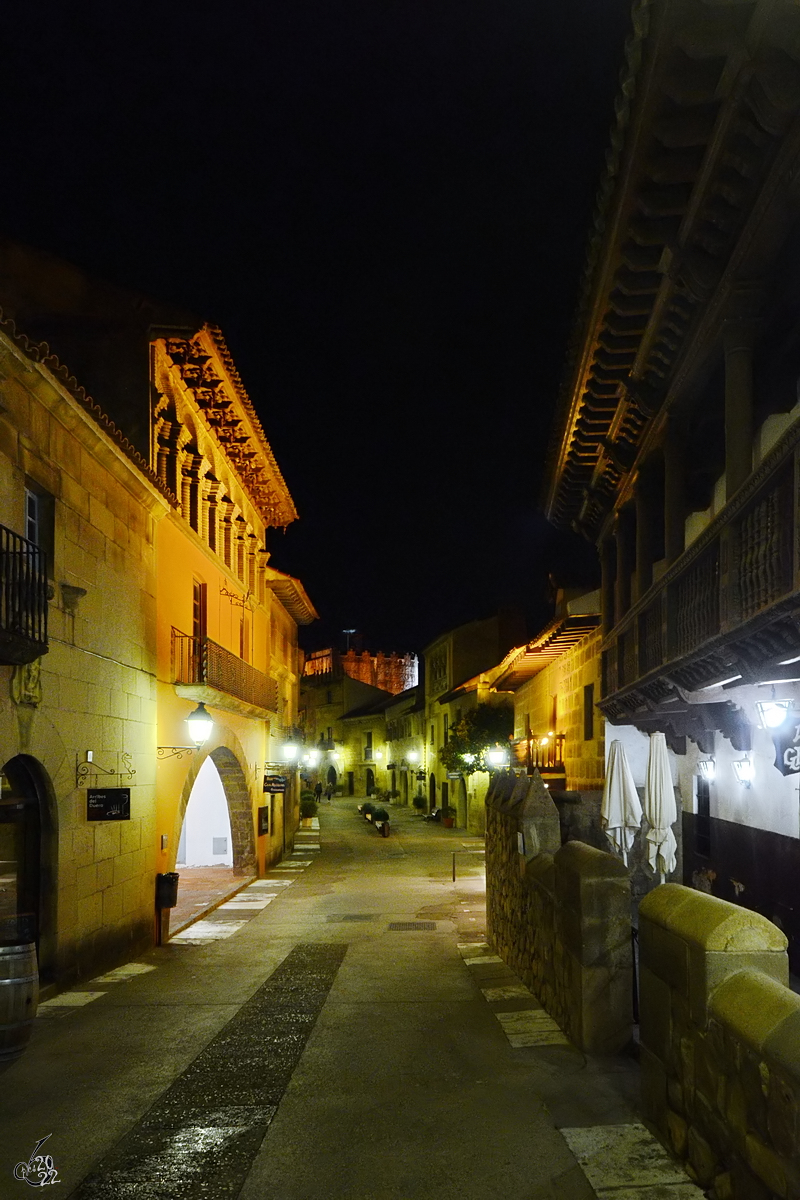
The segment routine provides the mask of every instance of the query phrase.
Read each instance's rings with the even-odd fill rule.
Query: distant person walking
[[[326,787],[325,790],[326,799],[329,804],[331,803],[333,792],[333,785],[329,782]]]
[[[317,803],[321,802],[322,793],[323,789],[321,781],[317,781],[316,786],[315,784],[314,792]]]

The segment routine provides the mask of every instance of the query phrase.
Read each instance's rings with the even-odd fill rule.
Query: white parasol
[[[641,825],[642,809],[623,745],[619,740],[613,740],[610,744],[601,810],[601,817],[606,834],[625,864],[635,836]]]
[[[677,811],[665,737],[661,731],[651,734],[644,798],[644,811],[649,827],[645,836],[649,844],[648,856],[651,869],[659,874],[660,879],[675,870],[677,843],[671,826],[677,821]]]

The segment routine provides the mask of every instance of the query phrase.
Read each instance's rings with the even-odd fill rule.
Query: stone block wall
[[[495,777],[486,804],[487,932],[493,946],[538,998],[575,1044],[592,1053],[614,1053],[629,1043],[632,1033],[632,961],[630,931],[630,888],[626,870],[618,858],[577,841],[561,846],[558,813],[540,779],[506,773]]]
[[[640,971],[641,1059],[644,1114],[667,1146],[686,1163],[691,1175],[719,1200],[786,1200],[800,1196],[800,997],[789,990],[785,935],[764,917],[723,900],[674,884],[666,884],[649,894],[640,905]]]

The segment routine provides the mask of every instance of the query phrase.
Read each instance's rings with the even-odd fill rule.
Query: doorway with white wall
[[[223,783],[213,759],[209,756],[202,764],[194,781],[186,809],[178,849],[177,868],[218,866],[233,867],[233,843],[229,808]]]

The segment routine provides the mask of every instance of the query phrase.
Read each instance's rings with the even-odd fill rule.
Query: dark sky
[[[511,603],[523,606],[536,632],[547,571],[585,576],[583,544],[555,535],[538,511],[541,464],[575,302],[629,24],[627,0],[174,0],[56,4],[4,4],[0,75],[4,170],[0,198],[0,229],[7,235],[61,254],[98,275],[186,306],[221,325],[300,512],[300,522],[272,536],[272,564],[302,578],[324,620],[303,636],[309,647],[356,626],[371,649],[418,649],[443,630]]]

